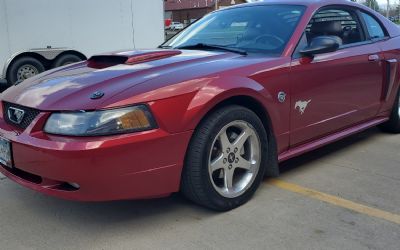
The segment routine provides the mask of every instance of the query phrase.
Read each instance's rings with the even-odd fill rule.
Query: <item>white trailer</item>
[[[158,0],[15,0],[0,0],[0,82],[11,84],[25,79],[49,69],[86,59],[95,54],[111,51],[158,47],[164,40],[164,0]]]

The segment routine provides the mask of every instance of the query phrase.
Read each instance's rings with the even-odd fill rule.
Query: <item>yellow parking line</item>
[[[335,196],[324,193],[311,189],[277,179],[270,179],[267,183],[279,188],[299,194],[318,200],[322,201],[344,208],[363,214],[374,217],[382,219],[398,224],[400,224],[400,215],[392,213],[360,204]]]

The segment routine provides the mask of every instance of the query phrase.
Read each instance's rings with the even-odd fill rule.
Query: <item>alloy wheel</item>
[[[209,176],[215,190],[224,197],[229,198],[235,198],[243,194],[246,190],[250,188],[256,177],[260,168],[261,154],[261,145],[259,137],[256,131],[251,125],[244,121],[233,121],[221,129],[213,142],[209,159]]]

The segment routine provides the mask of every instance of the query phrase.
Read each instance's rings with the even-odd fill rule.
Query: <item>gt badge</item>
[[[282,91],[278,93],[278,100],[280,103],[284,103],[286,99],[286,93]]]
[[[301,114],[302,115],[303,115],[308,105],[311,101],[312,100],[307,100],[309,101],[297,101],[295,105],[295,109],[298,109]]]

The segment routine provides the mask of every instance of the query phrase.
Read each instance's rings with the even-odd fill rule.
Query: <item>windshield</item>
[[[162,47],[175,48],[181,48],[194,46],[199,44],[214,45],[222,47],[234,48],[249,52],[276,54],[281,54],[292,35],[305,9],[305,6],[289,5],[261,5],[238,8],[235,8],[219,11],[209,14],[180,33],[165,43]]]

